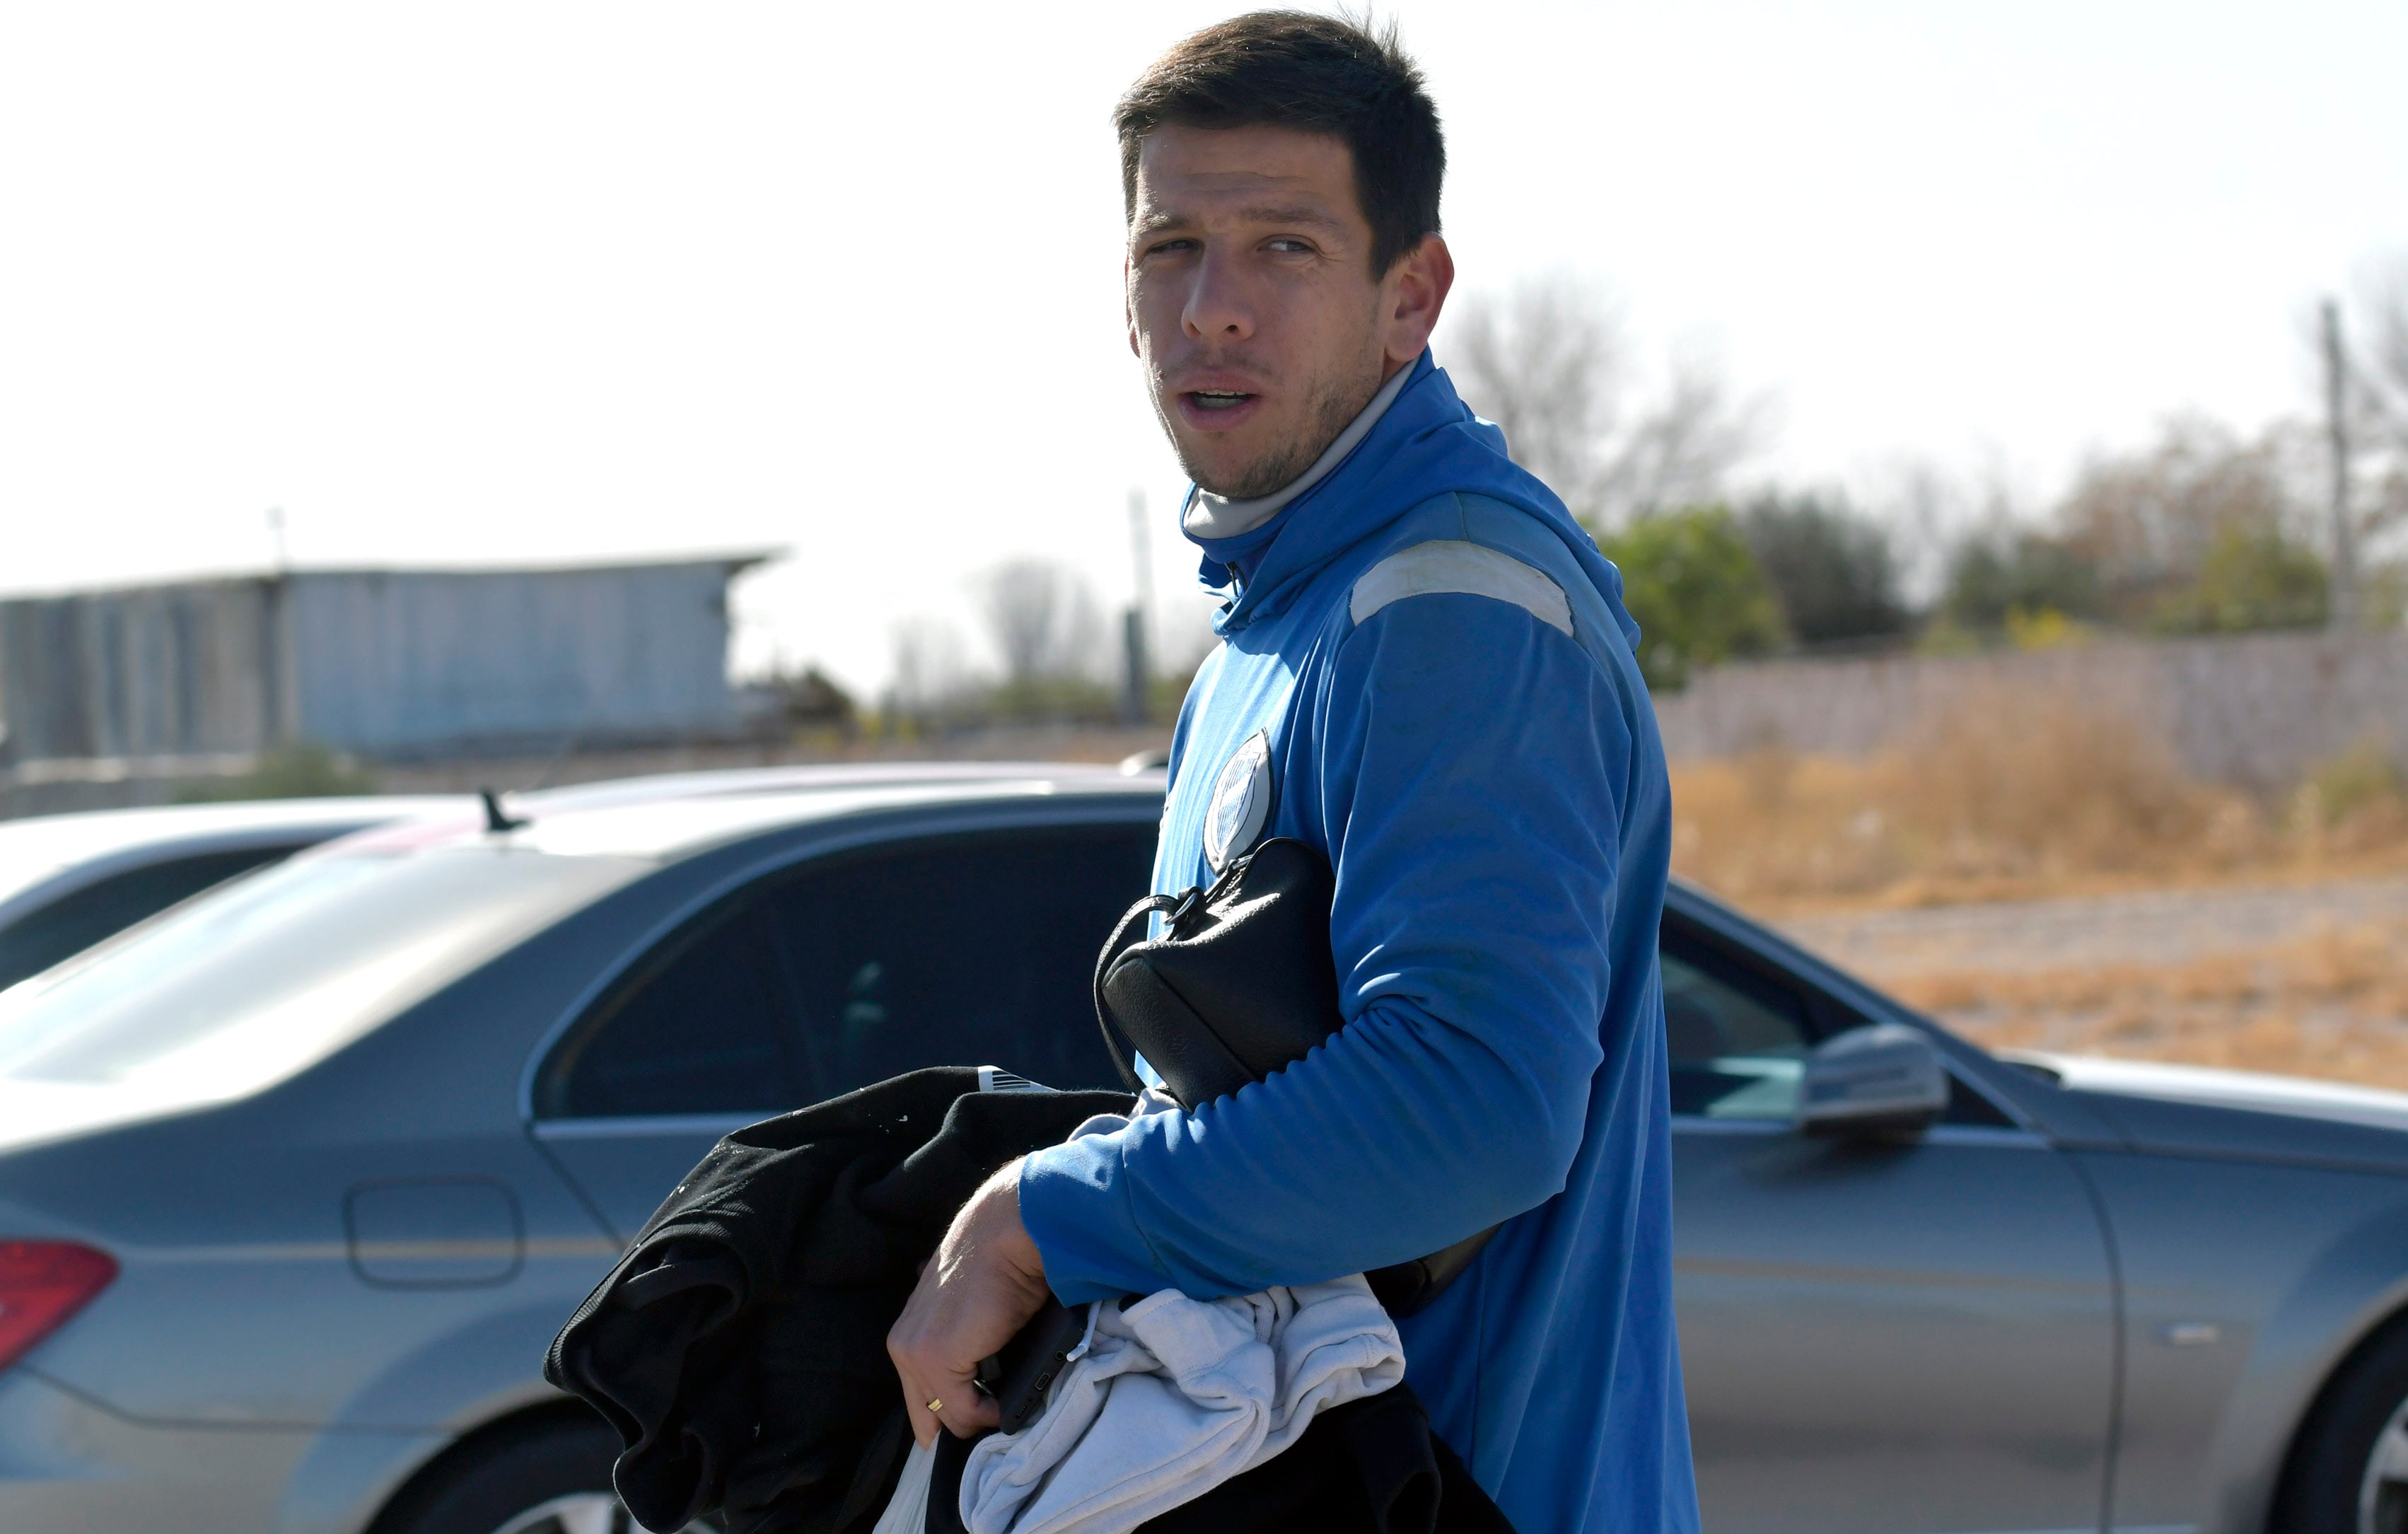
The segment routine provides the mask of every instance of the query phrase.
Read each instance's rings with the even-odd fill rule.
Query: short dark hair
[[[1342,139],[1352,153],[1358,201],[1373,234],[1371,270],[1380,277],[1439,228],[1445,154],[1439,117],[1420,70],[1400,46],[1394,23],[1375,31],[1369,22],[1286,10],[1263,10],[1243,15],[1197,32],[1169,50],[1132,84],[1115,108],[1125,205],[1133,212],[1140,152],[1145,135],[1165,124],[1213,129],[1270,125],[1328,135]]]

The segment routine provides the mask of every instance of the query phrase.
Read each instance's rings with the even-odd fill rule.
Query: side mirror
[[[1808,1135],[1917,1135],[1937,1121],[1948,1104],[1951,1084],[1938,1049],[1925,1034],[1901,1024],[1880,1024],[1851,1029],[1821,1042],[1805,1057],[1798,1127]]]

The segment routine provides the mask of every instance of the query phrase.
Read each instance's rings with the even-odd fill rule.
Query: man
[[[1401,1322],[1410,1376],[1440,1431],[1522,1530],[1692,1530],[1698,1526],[1671,1303],[1667,1081],[1656,943],[1670,848],[1667,775],[1615,572],[1551,493],[1508,459],[1500,434],[1464,408],[1426,349],[1454,277],[1437,218],[1444,152],[1435,108],[1396,40],[1335,19],[1266,11],[1207,29],[1171,50],[1118,106],[1128,227],[1127,326],[1167,434],[1195,482],[1182,522],[1228,600],[1178,724],[1154,889],[1193,887],[1267,836],[1297,837],[1327,853],[1339,878],[1330,930],[1347,1026],[1301,1063],[1192,1114],[1168,1112],[1028,1157],[987,1184],[955,1222],[889,1340],[920,1441],[995,1421],[968,1377],[1053,1292],[1068,1304],[1171,1287],[1202,1298],[1320,1280],[1414,1258],[1502,1222],[1474,1264],[1429,1307]]]

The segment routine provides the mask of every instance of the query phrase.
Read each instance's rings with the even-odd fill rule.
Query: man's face
[[[1420,354],[1453,274],[1443,245],[1434,235],[1376,280],[1370,268],[1372,232],[1357,200],[1351,151],[1335,136],[1271,126],[1212,130],[1171,126],[1154,129],[1140,145],[1126,269],[1126,305],[1131,346],[1146,367],[1155,408],[1185,470],[1202,488],[1239,499],[1270,494],[1301,474],[1370,399],[1387,376]]]

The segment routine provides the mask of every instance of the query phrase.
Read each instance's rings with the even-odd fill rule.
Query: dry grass
[[[1675,870],[1737,901],[1774,913],[1847,906],[1901,907],[2268,878],[2314,879],[2408,867],[2408,796],[2382,755],[2363,748],[2330,764],[2279,804],[2186,781],[2149,737],[2126,723],[2056,695],[2003,690],[1974,695],[1890,753],[1867,761],[1800,756],[1770,745],[1739,759],[1684,766],[1673,773]]]
[[[1967,970],[1899,976],[1887,982],[1890,991],[1985,1045],[2115,1055],[2308,1075],[2408,1091],[2408,922],[2324,931],[2310,938],[2245,953],[2217,953],[2163,966],[2127,965],[2019,972]]]
[[[1850,935],[1842,962],[1981,1042],[2286,1072],[2408,1089],[2408,916],[2358,902],[2344,881],[2408,872],[2408,785],[2385,753],[2368,745],[2324,765],[2290,794],[2271,800],[2188,781],[2143,732],[2064,696],[1998,691],[1973,696],[1886,755],[1869,760],[1810,759],[1770,746],[1741,759],[1684,767],[1673,775],[1675,870],[1758,912]],[[2236,925],[2228,911],[2256,885],[2271,908],[2343,910],[2325,925]],[[2012,901],[1995,910],[1919,913],[1914,909]],[[2150,937],[2126,925],[2136,905],[2152,908]],[[2171,917],[2151,892],[2183,892]]]

